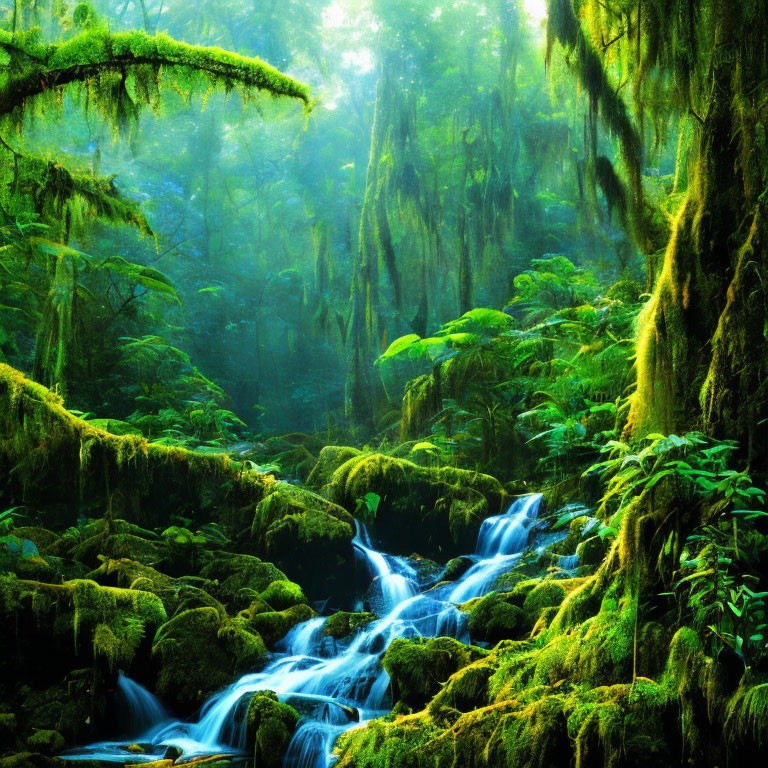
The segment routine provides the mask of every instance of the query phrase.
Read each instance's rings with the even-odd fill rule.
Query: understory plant
[[[609,458],[592,466],[585,474],[602,476],[607,482],[598,512],[602,520],[598,535],[611,540],[619,535],[630,511],[638,505],[671,504],[670,509],[683,507],[697,523],[678,541],[681,533],[674,528],[669,531],[659,554],[659,569],[663,572],[672,560],[669,596],[676,596],[682,622],[691,624],[706,640],[709,653],[715,657],[727,648],[748,666],[759,665],[768,656],[768,587],[761,576],[760,560],[768,549],[765,531],[768,514],[765,510],[766,491],[754,485],[749,471],[731,468],[739,447],[735,441],[716,440],[697,431],[682,435],[649,434],[637,447],[617,440],[609,442],[604,449]]]

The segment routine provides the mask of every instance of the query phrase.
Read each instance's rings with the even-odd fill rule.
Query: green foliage
[[[367,525],[375,521],[377,512],[381,501],[381,496],[373,492],[369,492],[360,498],[356,499],[355,516],[360,518]]]
[[[150,439],[161,444],[207,449],[222,452],[227,445],[240,439],[246,424],[225,406],[228,398],[222,389],[193,366],[188,355],[159,336],[145,336],[140,338],[124,338],[121,349],[123,369],[127,378],[134,381],[137,393],[134,398],[138,410],[125,419]],[[264,470],[253,465],[258,472]]]
[[[389,391],[399,363],[410,374],[419,360],[428,374],[409,383],[403,403],[403,431],[410,439],[421,438],[410,448],[417,460],[429,457],[444,463],[470,463],[503,475],[513,469],[500,464],[500,455],[519,453],[519,442],[526,443],[539,470],[558,480],[584,466],[599,453],[600,446],[615,435],[617,412],[631,375],[634,323],[641,306],[640,291],[632,289],[631,280],[603,290],[594,274],[577,267],[562,255],[532,261],[533,268],[515,278],[516,292],[505,313],[485,309],[472,311],[455,321],[446,323],[435,336],[424,339],[410,335],[393,342],[378,362]],[[520,461],[514,463],[515,479],[520,479]],[[437,404],[436,391],[443,397]]]
[[[761,662],[768,651],[768,617],[765,586],[760,573],[761,552],[765,551],[765,538],[757,528],[768,515],[764,510],[766,493],[753,485],[749,472],[733,470],[729,465],[738,447],[733,441],[719,441],[696,432],[680,436],[649,435],[638,450],[625,443],[611,442],[604,448],[612,456],[588,470],[608,478],[600,509],[603,519],[599,533],[604,538],[617,537],[634,509],[669,498],[696,512],[700,522],[679,546],[675,529],[669,531],[659,557],[662,563],[678,557],[673,576],[673,589],[687,618],[697,630],[707,637],[709,654],[716,656],[725,645],[742,658],[747,667]]]

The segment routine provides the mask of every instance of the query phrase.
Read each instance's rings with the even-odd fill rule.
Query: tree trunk
[[[759,123],[755,123],[755,136],[744,135],[749,125],[739,119],[740,99],[745,99],[744,83],[737,76],[738,44],[730,29],[728,10],[722,10],[718,21],[715,54],[710,73],[712,99],[702,123],[695,174],[686,199],[674,222],[663,265],[652,298],[641,316],[638,346],[638,383],[630,414],[629,431],[636,436],[658,431],[668,433],[700,428],[717,437],[737,439],[747,449],[750,460],[765,461],[766,420],[768,416],[766,334],[768,327],[768,256],[766,252],[765,207],[753,178],[758,175],[758,153],[745,153],[743,147],[758,144]]]

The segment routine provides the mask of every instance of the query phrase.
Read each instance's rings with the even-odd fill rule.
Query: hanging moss
[[[162,603],[156,595],[144,591],[104,587],[91,580],[75,580],[58,585],[18,580],[12,577],[0,577],[0,612],[16,629],[19,641],[30,652],[34,650],[46,656],[59,652],[63,664],[67,661],[67,649],[73,654],[85,653],[87,658],[105,660],[109,668],[128,667],[145,638],[150,638],[154,632],[166,619],[166,613]]]
[[[401,442],[417,439],[428,433],[428,426],[431,419],[439,413],[442,408],[441,391],[434,374],[420,376],[408,382],[403,396],[400,435]]]
[[[73,416],[64,408],[60,398],[8,366],[0,364],[0,485],[12,499],[42,507],[49,503],[70,506],[72,524],[83,502],[106,509],[114,517],[125,516],[135,523],[150,522],[157,525],[167,522],[170,508],[180,512],[186,508],[216,511],[216,516],[223,525],[239,525],[238,511],[264,497],[274,482],[270,477],[248,470],[224,456],[197,454],[183,449],[156,445],[134,435],[114,436]]]

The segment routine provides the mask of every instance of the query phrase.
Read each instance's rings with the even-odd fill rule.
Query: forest
[[[3,0],[0,14],[0,768],[281,768],[714,768],[761,763],[768,738],[768,0]]]

